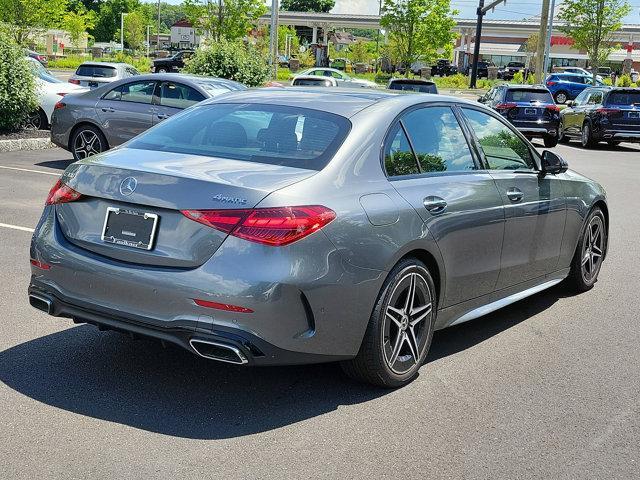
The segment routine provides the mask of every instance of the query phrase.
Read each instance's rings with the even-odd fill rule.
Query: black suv
[[[458,68],[454,65],[452,65],[450,61],[446,59],[441,59],[437,61],[436,65],[431,66],[431,75],[434,76],[438,75],[439,76],[446,76],[453,75],[458,73]]]
[[[545,147],[553,147],[557,145],[560,118],[559,109],[548,89],[542,85],[527,86],[523,85],[505,85],[495,86],[486,94],[478,99],[478,101],[494,109],[508,120],[529,139],[536,137],[544,140]]]
[[[478,61],[477,68],[477,78],[481,78],[484,77],[488,78],[488,67],[496,65],[492,62],[484,61]],[[471,75],[472,68],[472,64],[468,66],[467,71],[467,75]]]
[[[165,58],[161,58],[153,60],[153,64],[151,70],[154,73],[164,73],[177,72],[181,70],[184,66],[184,61],[192,55],[193,55],[194,51],[190,50],[185,50],[178,52],[171,57]]]
[[[640,143],[640,88],[629,88],[600,86],[587,88],[580,93],[574,101],[567,102],[568,107],[562,111],[559,132],[560,141],[569,141],[572,137],[580,140],[583,147],[588,148],[601,141],[605,141],[613,146],[623,142],[629,142]]]
[[[499,77],[505,80],[509,80],[513,79],[515,74],[519,72],[524,72],[525,64],[521,62],[509,62],[505,68],[500,72],[499,70]]]

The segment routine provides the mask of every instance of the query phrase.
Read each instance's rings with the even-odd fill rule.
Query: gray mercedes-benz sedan
[[[71,152],[76,161],[102,152],[119,145],[175,114],[203,100],[232,91],[245,90],[246,86],[237,82],[220,78],[178,74],[147,74],[118,80],[82,94],[66,96],[55,105],[51,121],[51,142]]]
[[[398,387],[414,379],[425,359],[435,330],[472,320],[563,281],[579,292],[593,287],[607,250],[608,208],[602,186],[570,170],[562,159],[550,150],[540,153],[511,125],[487,107],[455,98],[425,94],[407,95],[382,92],[302,88],[246,90],[207,100],[150,129],[117,149],[71,164],[51,190],[31,244],[30,304],[49,314],[171,342],[205,358],[238,364],[265,365],[339,361],[351,377],[387,387]]]

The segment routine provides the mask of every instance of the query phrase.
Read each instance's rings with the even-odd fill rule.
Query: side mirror
[[[555,153],[548,150],[544,150],[542,154],[541,165],[542,169],[541,172],[543,175],[550,174],[558,174],[566,172],[568,168],[567,162],[561,157]]]
[[[565,105],[568,107],[570,107],[574,105],[574,101],[573,100],[569,100],[565,102]]]
[[[485,101],[485,96],[481,96],[476,100],[480,103],[484,103]]]

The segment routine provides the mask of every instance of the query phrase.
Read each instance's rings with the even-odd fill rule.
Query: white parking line
[[[34,232],[34,229],[32,228],[25,227],[13,225],[8,224],[0,223],[0,227],[6,228],[23,231],[30,232],[30,233]]]
[[[20,171],[28,172],[33,173],[37,173],[56,176],[60,176],[60,173],[50,172],[38,170],[20,168],[16,167],[0,166],[0,169],[4,169]]]

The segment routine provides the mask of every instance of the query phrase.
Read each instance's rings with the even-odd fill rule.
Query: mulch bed
[[[50,132],[47,130],[23,130],[16,132],[6,132],[0,131],[0,140],[17,140],[21,139],[42,138],[47,138],[50,136]]]

